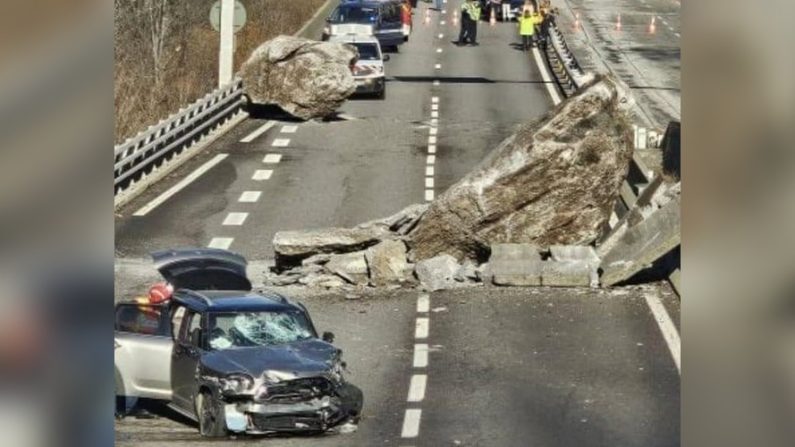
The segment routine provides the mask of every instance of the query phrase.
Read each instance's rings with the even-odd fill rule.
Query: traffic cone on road
[[[493,7],[491,10],[490,17],[489,21],[491,26],[495,26],[496,24],[496,18],[495,13]]]
[[[622,24],[621,23],[621,15],[619,14],[618,13],[616,25],[616,29],[617,31],[621,31]]]
[[[574,27],[575,31],[579,30],[580,26],[580,14],[578,11],[575,15]]]
[[[649,27],[649,34],[654,34],[656,31],[656,17],[652,16],[651,19]]]
[[[425,10],[424,23],[425,25],[429,25],[431,20],[430,17],[429,10],[427,9]]]

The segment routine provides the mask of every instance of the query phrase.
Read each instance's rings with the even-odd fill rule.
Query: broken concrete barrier
[[[275,254],[276,270],[280,271],[300,264],[303,259],[320,254],[339,254],[363,250],[381,241],[381,239],[390,235],[389,230],[374,226],[366,228],[335,228],[299,231],[285,231],[277,232],[274,236],[273,243]]]
[[[678,196],[661,208],[653,212],[650,216],[633,226],[626,229],[610,251],[602,257],[601,270],[602,270],[601,281],[603,285],[613,285],[628,280],[635,274],[646,268],[680,244],[681,240],[680,231],[680,201]]]

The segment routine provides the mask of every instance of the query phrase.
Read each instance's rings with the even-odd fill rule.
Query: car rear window
[[[373,23],[377,21],[378,17],[378,12],[376,8],[356,6],[340,6],[331,14],[331,21],[334,23]]]
[[[115,324],[115,331],[155,336],[170,336],[169,325],[169,316],[166,307],[157,305],[135,304],[121,304],[116,307]]]
[[[354,43],[359,53],[359,60],[380,60],[381,58],[378,51],[377,45],[373,43]]]

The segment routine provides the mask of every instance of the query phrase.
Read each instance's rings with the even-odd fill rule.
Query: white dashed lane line
[[[424,399],[427,382],[427,375],[423,374],[417,374],[412,376],[410,384],[409,391],[407,399],[408,402],[420,402]]]
[[[179,182],[136,211],[133,215],[139,217],[147,215],[150,212],[186,187],[205,173],[225,159],[227,158],[228,154],[217,154],[216,156],[199,167]]]
[[[282,154],[273,153],[269,153],[263,158],[262,162],[268,164],[275,164],[279,163],[282,157]]]
[[[425,200],[428,202],[433,201],[435,195],[433,190],[425,190]]]
[[[419,433],[420,422],[422,410],[420,409],[406,409],[405,415],[401,433],[401,438],[416,438]]]
[[[429,312],[430,306],[429,295],[425,294],[419,296],[417,304],[417,312],[420,313],[425,313]]]
[[[428,154],[435,154],[437,146],[433,144],[432,144],[428,146]]]
[[[285,147],[289,146],[290,143],[290,139],[280,138],[276,138],[272,143],[272,147]]]
[[[433,165],[435,162],[435,155],[428,155],[426,160],[426,164],[429,165]]]
[[[244,223],[248,216],[248,213],[244,212],[230,212],[223,221],[222,225],[227,226],[240,226]]]
[[[429,332],[429,318],[417,318],[416,322],[415,331],[415,339],[427,339]]]
[[[227,237],[215,237],[211,239],[211,240],[207,247],[209,248],[225,249],[223,250],[229,249],[235,238]]]
[[[294,133],[297,131],[298,127],[299,126],[293,125],[286,125],[281,128],[281,133]]]
[[[245,143],[249,143],[261,135],[266,132],[275,125],[275,121],[268,121],[257,129],[242,139],[241,138],[240,142]]]
[[[434,176],[434,167],[432,166],[426,166],[426,175],[427,177],[431,177]]]
[[[261,195],[261,191],[245,191],[239,196],[238,202],[249,203],[254,203],[258,201]]]
[[[428,344],[415,344],[413,362],[413,368],[426,368],[428,365]]]
[[[433,177],[426,177],[425,180],[425,187],[429,189],[434,188],[434,181]]]
[[[252,176],[252,180],[258,181],[267,180],[271,178],[273,171],[271,170],[256,170]]]

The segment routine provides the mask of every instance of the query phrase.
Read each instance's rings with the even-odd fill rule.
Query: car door
[[[188,309],[181,321],[181,326],[177,334],[171,359],[171,379],[173,390],[172,402],[177,406],[191,415],[194,411],[194,401],[197,390],[196,371],[202,354],[203,334],[201,321],[202,314]]]
[[[120,303],[115,307],[114,359],[116,378],[116,395],[123,396],[171,400],[171,360],[173,344],[171,333],[169,306],[133,303]]]

